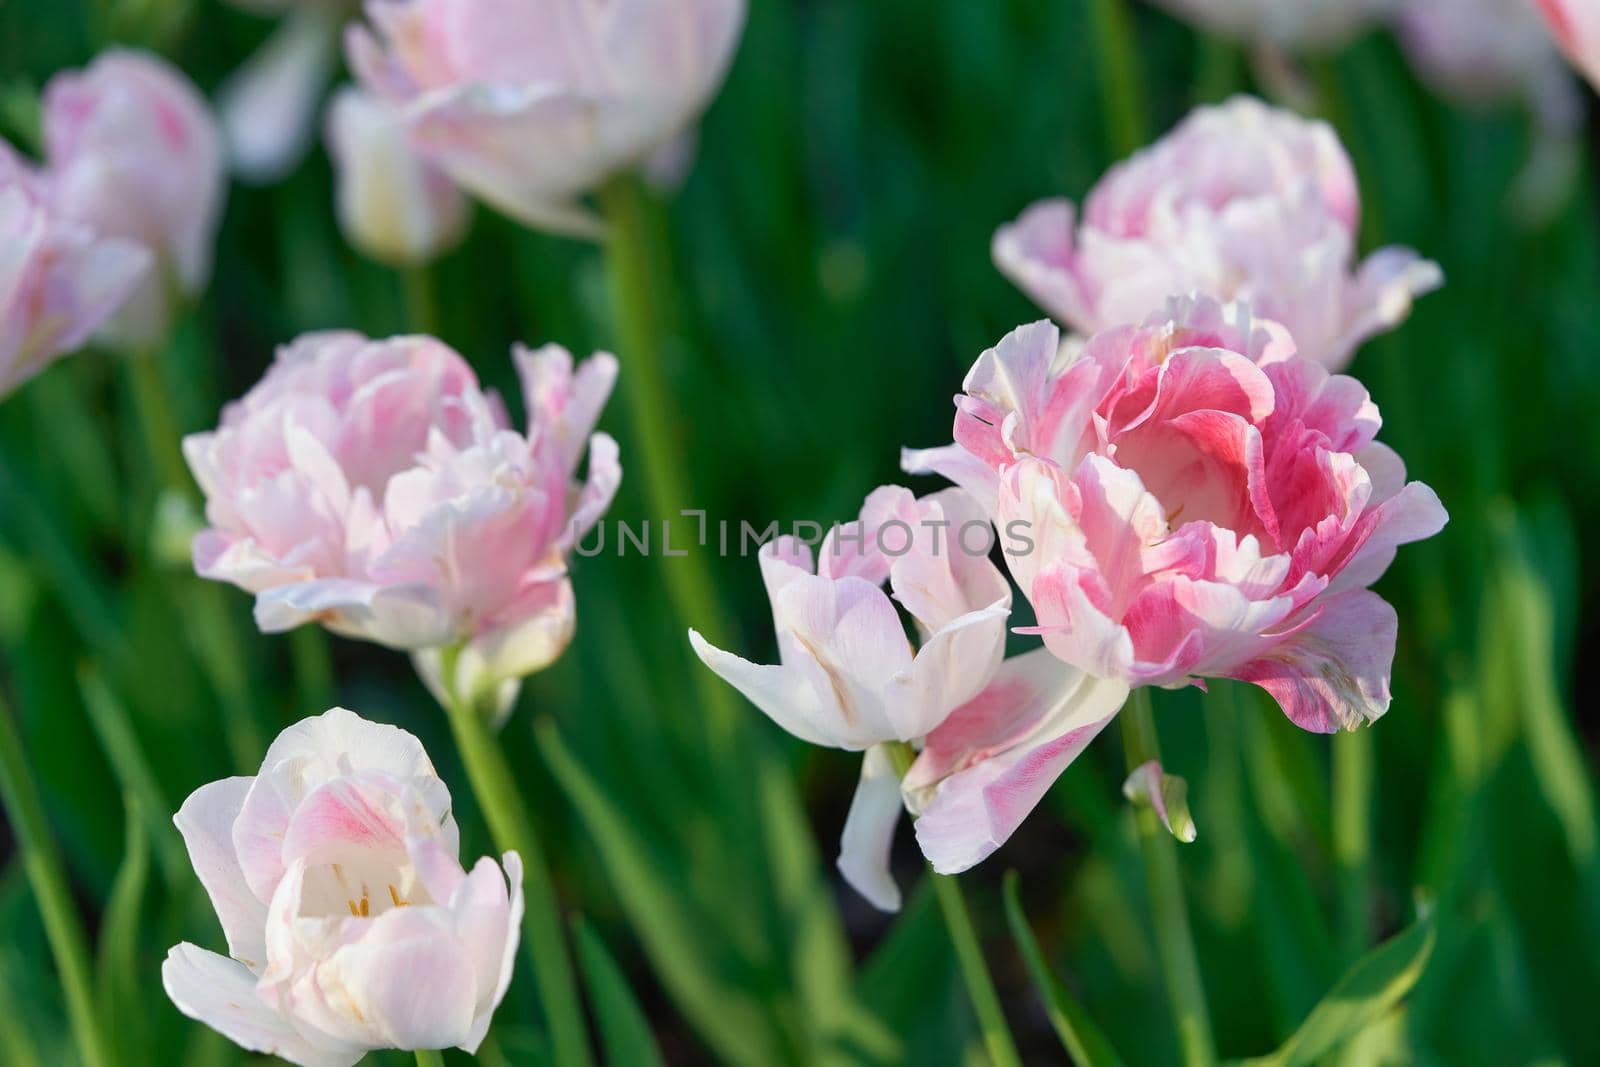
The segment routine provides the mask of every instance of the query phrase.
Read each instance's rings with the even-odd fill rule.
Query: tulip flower
[[[477,1050],[511,978],[523,903],[521,862],[514,851],[502,856],[503,869],[487,856],[465,871],[448,790],[415,737],[396,727],[372,723],[337,707],[288,728],[271,744],[258,775],[214,781],[192,792],[174,819],[223,929],[228,956],[184,942],[171,949],[161,971],[166,993],[180,1010],[249,1050],[273,1054],[303,1067],[350,1067],[375,1048]]]
[[[347,88],[338,93],[330,106],[327,123],[327,141],[337,175],[337,204],[339,223],[350,243],[372,258],[398,267],[430,261],[458,241],[464,231],[469,206],[466,197],[440,169],[417,155],[410,145],[399,117],[388,104],[362,91]]]
[[[703,662],[787,731],[811,743],[865,752],[861,779],[842,834],[839,868],[849,883],[880,909],[897,910],[901,896],[888,870],[889,847],[902,804],[918,816],[917,835],[939,870],[963,869],[1002,841],[1043,794],[1013,780],[1006,782],[995,812],[976,814],[956,810],[982,801],[983,785],[967,773],[977,742],[1001,750],[1021,736],[1059,735],[1083,714],[1084,697],[1097,686],[1044,654],[1002,662],[1012,591],[988,555],[994,532],[975,501],[957,489],[917,499],[906,489],[890,486],[869,495],[857,521],[831,530],[814,561],[809,547],[788,536],[764,546],[759,557],[772,608],[781,663],[761,666],[719,649],[691,629],[690,642]],[[914,790],[903,793],[888,749],[894,742],[925,743],[929,752],[912,770]],[[921,647],[909,644],[896,602],[910,614]],[[1111,718],[1126,688],[1106,708],[1096,705],[1099,722]],[[954,848],[944,837],[963,830],[969,836]],[[1057,756],[1063,766],[1081,747]]]
[[[1298,50],[1326,50],[1342,45],[1390,12],[1397,0],[1156,0],[1161,6],[1209,31],[1249,43],[1270,45]]]
[[[342,634],[416,652],[419,667],[438,693],[508,709],[521,677],[544,667],[563,651],[573,632],[575,601],[566,563],[571,548],[606,510],[621,478],[616,443],[606,434],[589,435],[615,380],[616,360],[601,353],[574,369],[571,354],[556,346],[513,352],[526,399],[528,432],[515,432],[498,398],[483,391],[469,365],[447,345],[421,335],[376,341],[348,332],[307,334],[282,350],[261,383],[224,411],[219,429],[186,438],[184,452],[205,496],[208,527],[194,540],[194,564],[202,576],[232,583],[256,594],[256,620],[263,630],[276,633],[314,620]],[[586,482],[574,478],[586,451],[589,457]]]
[[[5,396],[53,360],[82,346],[118,309],[150,269],[151,255],[140,245],[124,240],[102,237],[88,226],[62,216],[51,203],[49,181],[0,141],[0,398]]]
[[[140,349],[162,342],[169,327],[174,297],[195,295],[209,279],[214,238],[223,202],[224,176],[220,134],[203,97],[179,71],[154,56],[124,49],[103,52],[87,70],[57,74],[47,85],[42,98],[45,154],[53,201],[62,214],[86,224],[102,235],[139,242],[153,254],[157,266],[105,331],[113,344]]]
[[[1335,370],[1346,366],[1360,342],[1405,320],[1415,296],[1435,288],[1443,281],[1438,267],[1407,249],[1387,248],[1373,254],[1351,272],[1360,207],[1355,175],[1332,128],[1242,96],[1222,105],[1198,109],[1166,137],[1109,171],[1089,194],[1080,220],[1067,200],[1040,201],[994,235],[993,254],[998,267],[1059,322],[1086,335],[1140,319],[1169,298],[1196,290],[1222,301],[1242,300],[1290,329],[1302,354]]]
[[[1600,7],[1590,0],[1534,0],[1554,38],[1573,63],[1595,86],[1600,86]]]
[[[1407,482],[1400,457],[1376,440],[1379,412],[1359,383],[1294,354],[1292,337],[1280,326],[1206,298],[1183,298],[1139,325],[1095,334],[1074,358],[1059,359],[1059,330],[1047,321],[1021,327],[980,357],[965,381],[950,449],[907,454],[911,467],[944,471],[995,503],[996,525],[1028,530],[1028,548],[1006,551],[1011,574],[1032,604],[1045,645],[1059,658],[1095,677],[1120,679],[1132,686],[1182,686],[1209,677],[1235,678],[1264,687],[1299,727],[1320,732],[1354,728],[1385,713],[1397,627],[1394,609],[1367,588],[1386,570],[1400,544],[1433,536],[1447,520],[1437,496],[1423,483]]]
[[[745,0],[633,0],[603,5],[567,0],[502,0],[483,8],[446,0],[368,0],[369,27],[352,27],[347,36],[348,61],[364,87],[394,104],[404,116],[416,145],[475,195],[531,225],[563,232],[590,232],[595,222],[579,200],[615,173],[646,164],[659,150],[675,153],[724,77],[743,23]]]

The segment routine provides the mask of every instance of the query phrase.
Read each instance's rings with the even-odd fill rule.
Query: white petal
[[[254,777],[226,778],[200,787],[187,798],[173,820],[182,836],[195,871],[210,899],[225,933],[230,954],[255,972],[266,963],[264,933],[268,906],[255,896],[246,882],[234,847],[232,830]]]
[[[256,995],[255,978],[242,964],[188,943],[173,946],[162,966],[162,982],[168,996],[183,1014],[214,1029],[245,1049],[275,1055],[301,1067],[351,1067],[362,1058],[366,1050],[327,1049],[311,1044]]]
[[[902,807],[900,784],[884,745],[869,748],[864,755],[860,778],[843,829],[837,866],[847,883],[881,911],[894,912],[901,908],[901,894],[890,873],[889,862],[894,832],[899,820]]]

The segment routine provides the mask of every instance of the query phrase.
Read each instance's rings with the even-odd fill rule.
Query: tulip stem
[[[1007,1023],[960,885],[955,877],[939,874],[930,867],[928,874],[956,954],[960,971],[978,1020],[993,1067],[1020,1067],[1021,1060]],[[898,742],[887,746],[897,777],[904,778],[915,756],[910,744]]]
[[[663,252],[652,230],[650,198],[637,177],[621,176],[602,187],[597,195],[606,219],[605,256],[615,317],[621,370],[620,385],[638,445],[634,461],[642,472],[650,515],[663,522],[678,516],[692,502],[684,472],[689,469],[681,443],[681,429],[672,419],[679,408],[669,392],[662,371],[662,344],[667,317],[661,295],[670,285]],[[701,554],[693,553],[663,562],[661,573],[680,623],[699,629],[712,644],[721,645],[729,632]],[[694,676],[718,748],[725,744],[740,712],[728,689],[708,671],[695,671]]]
[[[525,905],[523,923],[523,941],[534,970],[557,1067],[587,1067],[591,1060],[586,1027],[563,931],[554,885],[530,818],[502,750],[480,709],[470,699],[452,692],[444,707],[468,778],[496,845],[502,851],[517,851],[524,869]],[[452,691],[460,647],[445,648],[441,661],[441,678]]]
[[[439,328],[438,305],[431,267],[425,263],[399,269],[405,296],[406,312],[409,329],[415,333],[437,336]]]
[[[50,833],[41,799],[16,726],[4,702],[0,700],[0,796],[37,903],[65,997],[67,1012],[77,1048],[86,1067],[112,1067],[116,1062],[93,998],[87,940],[69,890],[62,860]]]
[[[1352,963],[1367,949],[1369,937],[1368,914],[1368,890],[1370,875],[1370,828],[1373,763],[1373,748],[1371,733],[1362,728],[1354,732],[1338,734],[1332,740],[1333,850],[1338,890],[1339,913],[1340,957],[1342,965]]]
[[[1185,1065],[1189,1067],[1208,1067],[1215,1063],[1214,1043],[1205,994],[1185,904],[1174,838],[1162,825],[1152,804],[1137,804],[1134,810],[1143,857],[1157,946]],[[1127,766],[1130,773],[1151,760],[1161,759],[1148,688],[1135,688],[1120,716]]]
[[[417,1049],[414,1053],[418,1067],[443,1067],[444,1061],[441,1052],[437,1050]]]

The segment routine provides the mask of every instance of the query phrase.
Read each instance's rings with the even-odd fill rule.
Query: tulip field
[[[1600,1064],[1600,719],[1584,664],[1599,640],[1600,360],[1600,0],[14,0],[0,5],[0,816],[0,1067],[485,1064],[489,1067],[874,1067]]]

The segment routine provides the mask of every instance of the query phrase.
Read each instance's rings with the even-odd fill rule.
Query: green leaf
[[[605,865],[615,889],[659,976],[700,1035],[727,1061],[734,1064],[773,1064],[785,1060],[770,1020],[759,1002],[715,966],[712,951],[698,934],[707,922],[686,907],[690,902],[677,893],[624,812],[619,809],[566,748],[552,722],[544,721],[534,727],[540,748],[551,771],[579,813]]]
[[[1391,1010],[1405,998],[1419,980],[1435,945],[1435,926],[1432,916],[1426,916],[1358,960],[1323,999],[1315,1006],[1296,1032],[1274,1054],[1246,1061],[1249,1067],[1301,1067],[1319,1062],[1322,1057],[1386,1017]]]
[[[1018,946],[1036,990],[1043,1001],[1050,1021],[1065,1049],[1080,1067],[1121,1067],[1121,1059],[1085,1009],[1051,971],[1023,912],[1019,897],[1020,878],[1015,870],[1006,872],[1004,883],[1004,901],[1007,923]]]
[[[603,941],[580,916],[573,923],[578,955],[595,1011],[607,1061],[612,1064],[646,1067],[661,1067],[663,1061],[646,1016],[636,999],[623,972],[609,953]]]
[[[171,820],[171,813],[175,810],[166,796],[144,753],[125,707],[108,685],[99,668],[86,662],[78,669],[78,684],[88,716],[105,755],[122,789],[131,799],[127,811],[139,811],[144,821],[142,840],[153,841],[158,853],[164,879],[169,886],[187,887],[193,884],[186,852]]]
[[[142,911],[148,879],[150,846],[139,799],[130,793],[124,797],[125,833],[125,855],[113,882],[99,934],[96,982],[100,1010],[107,1015],[118,1045],[134,1053],[128,1059],[139,1060],[144,1047],[144,1017],[140,1007],[140,991],[146,986],[141,980],[138,952],[139,933],[142,928]]]

